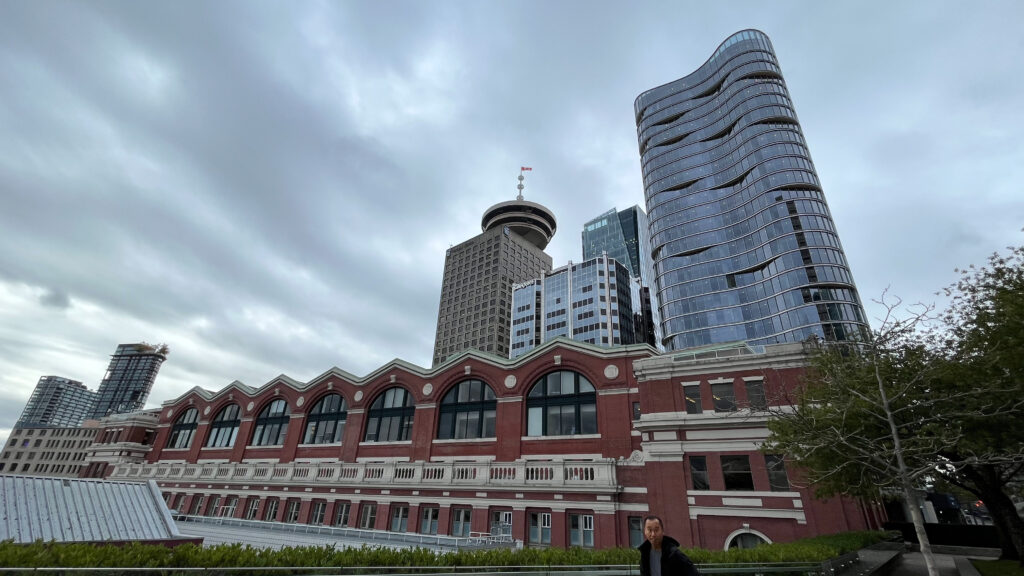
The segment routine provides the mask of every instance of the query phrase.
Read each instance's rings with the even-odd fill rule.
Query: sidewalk
[[[896,563],[890,573],[890,576],[927,576],[927,570],[923,555],[919,552],[905,552],[900,560]],[[945,554],[933,554],[938,571],[940,576],[961,576],[955,561],[956,556]]]

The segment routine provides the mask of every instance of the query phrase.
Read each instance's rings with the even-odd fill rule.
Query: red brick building
[[[767,436],[765,407],[801,377],[805,361],[801,345],[733,348],[659,356],[647,345],[601,348],[559,338],[513,361],[470,350],[431,370],[396,360],[361,378],[334,368],[305,384],[282,376],[257,389],[236,382],[216,392],[196,388],[162,406],[156,436],[144,463],[116,463],[107,473],[114,479],[155,479],[172,507],[183,513],[452,535],[505,531],[528,546],[627,546],[639,543],[641,518],[650,512],[663,516],[669,532],[686,546],[717,548],[877,526],[869,510],[850,500],[819,501],[792,483],[783,459],[759,452],[758,445]]]

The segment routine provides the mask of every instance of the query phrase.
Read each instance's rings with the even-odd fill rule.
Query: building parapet
[[[143,480],[203,482],[258,482],[265,485],[302,483],[364,487],[367,481],[382,487],[395,486],[430,486],[454,488],[464,487],[468,488],[487,487],[523,490],[556,488],[570,492],[617,491],[616,461],[610,459],[590,462],[531,462],[527,461],[463,463],[455,462],[392,462],[370,463],[319,462],[265,463],[192,463],[118,464],[109,478],[115,480]]]

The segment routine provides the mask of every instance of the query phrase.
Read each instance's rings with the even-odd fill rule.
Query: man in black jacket
[[[644,533],[646,540],[638,548],[641,553],[640,572],[641,576],[700,576],[699,572],[689,558],[679,550],[679,543],[674,539],[664,534],[663,523],[659,516],[649,515],[644,518]]]

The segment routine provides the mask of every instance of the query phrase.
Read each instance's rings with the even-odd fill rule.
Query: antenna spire
[[[523,172],[528,171],[532,171],[532,167],[521,167],[521,171],[518,177],[519,182],[517,186],[518,192],[517,201],[523,201],[523,197],[522,192],[525,187],[523,183],[525,178]]]

